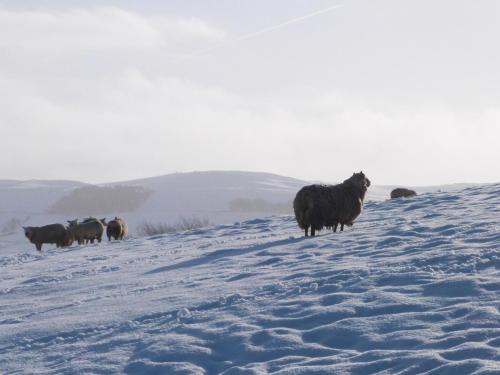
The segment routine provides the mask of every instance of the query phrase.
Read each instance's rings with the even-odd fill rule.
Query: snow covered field
[[[0,258],[0,370],[1,374],[112,373],[153,374],[500,374],[500,184],[468,188],[460,192],[424,194],[414,198],[367,203],[363,214],[353,228],[343,233],[322,232],[317,238],[304,238],[293,217],[284,216],[265,218],[176,234],[64,249],[46,247],[42,253],[12,249]]]

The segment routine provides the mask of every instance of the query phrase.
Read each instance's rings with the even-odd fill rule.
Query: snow
[[[426,193],[415,198],[368,202],[362,215],[352,228],[342,233],[321,232],[316,238],[304,238],[292,216],[265,217],[181,233],[59,249],[48,246],[41,254],[25,243],[3,250],[0,259],[0,373],[57,374],[61,373],[202,374],[500,374],[500,183],[449,192]]]

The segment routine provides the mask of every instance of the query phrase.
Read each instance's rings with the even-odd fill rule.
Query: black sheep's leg
[[[336,232],[338,227],[338,223],[335,223],[333,227],[333,232]]]
[[[309,237],[308,236],[309,227],[306,227],[305,230],[305,237]]]
[[[313,227],[311,227],[311,237],[314,237],[315,235],[315,228]]]
[[[340,231],[342,232],[344,229],[344,223],[341,223],[341,227]]]

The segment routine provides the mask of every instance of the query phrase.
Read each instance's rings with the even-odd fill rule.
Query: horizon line
[[[94,182],[90,182],[68,178],[55,179],[45,178],[28,178],[24,179],[8,178],[4,178],[0,179],[0,182],[12,182],[16,183],[39,182],[70,182],[88,185],[107,185],[131,183],[140,180],[145,180],[159,178],[176,175],[203,173],[234,173],[257,174],[264,174],[291,179],[306,183],[332,183],[334,182],[320,179],[305,179],[272,172],[262,171],[243,170],[231,169],[226,170],[209,169],[207,170],[178,171],[142,177],[136,177],[129,179],[123,179],[112,181]],[[411,184],[391,183],[375,184],[372,186],[385,187],[394,187],[398,186],[403,187],[427,187],[436,186],[459,185],[483,185],[500,183],[500,181],[494,182],[478,182],[463,181],[459,182],[437,183],[430,183],[419,185]],[[334,183],[342,182],[340,180]]]

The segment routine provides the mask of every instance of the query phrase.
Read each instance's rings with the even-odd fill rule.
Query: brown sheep
[[[410,197],[415,196],[418,194],[413,190],[412,190],[404,188],[397,188],[393,190],[392,190],[390,194],[391,199],[393,199],[403,197]]]
[[[74,239],[70,230],[62,224],[57,223],[55,224],[51,224],[39,227],[23,227],[25,235],[31,243],[35,244],[37,250],[41,251],[43,243],[56,244],[57,247],[61,247],[70,246],[73,242]]]
[[[122,240],[124,236],[128,236],[128,227],[126,223],[123,219],[116,217],[114,218],[116,219],[111,220],[107,223],[107,227],[106,231],[109,242],[113,238],[116,240]]]
[[[68,221],[70,230],[74,238],[80,245],[84,243],[90,241],[92,244],[96,238],[98,242],[101,242],[104,230],[104,226],[101,221],[97,220],[98,219],[88,220],[88,219],[84,222],[78,223],[77,219]]]
[[[82,220],[82,223],[87,223],[93,221],[97,221],[101,223],[105,228],[107,225],[106,218],[98,219],[94,217],[91,216]],[[85,244],[92,243],[93,243],[93,240],[89,238],[86,238],[85,240]],[[94,237],[94,240],[98,238],[96,237]]]
[[[335,231],[340,223],[341,227],[340,230],[343,231],[345,225],[352,226],[354,221],[361,212],[366,192],[371,183],[362,172],[358,173],[354,173],[351,177],[340,184],[334,185],[312,185],[306,186],[299,190],[294,200],[293,206],[297,222],[300,228],[305,230],[305,234],[306,238],[311,227],[311,236],[314,236],[316,231],[328,227]]]

